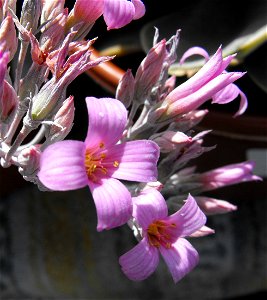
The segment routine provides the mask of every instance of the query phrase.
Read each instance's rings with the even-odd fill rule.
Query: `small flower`
[[[211,190],[230,185],[237,184],[243,182],[258,180],[262,180],[260,177],[253,174],[252,173],[255,163],[251,161],[241,162],[242,163],[232,164],[228,165],[208,171],[199,175],[199,180],[203,185],[202,189],[206,191]]]
[[[237,210],[237,206],[234,205],[229,202],[224,200],[216,199],[208,197],[200,196],[196,196],[195,198],[199,206],[206,215],[220,214],[229,212]]]
[[[215,94],[229,87],[236,80],[243,76],[246,73],[238,72],[225,72],[226,68],[234,57],[233,55],[223,58],[222,55],[222,50],[220,47],[212,58],[193,76],[170,92],[162,102],[157,104],[151,112],[152,116],[154,114],[158,118],[157,122],[163,122],[177,117],[177,116],[185,114],[198,108],[208,100],[213,98],[213,103],[227,103],[233,100],[236,93],[236,88],[233,92],[228,92],[226,99],[219,99],[219,94]],[[237,114],[241,114],[246,109],[246,98],[242,97],[240,107]],[[162,112],[161,116],[159,116],[160,108],[162,107],[166,108]]]
[[[132,201],[130,193],[127,189],[118,179],[133,181],[144,182],[156,181],[157,173],[157,162],[159,155],[159,151],[158,147],[154,142],[140,140],[117,144],[123,133],[127,120],[127,111],[121,102],[115,99],[107,98],[97,99],[89,96],[86,100],[89,117],[89,124],[87,136],[84,142],[68,140],[55,143],[47,147],[41,155],[39,177],[40,181],[48,188],[61,191],[77,189],[84,187],[88,185],[92,193],[97,210],[98,220],[97,230],[99,231],[119,226],[127,222],[131,216],[132,210]]]
[[[193,197],[189,195],[186,202],[181,209],[168,217],[168,212],[166,202],[160,193],[154,189],[148,189],[139,194],[141,195],[133,199],[133,216],[142,229],[142,239],[138,245],[120,257],[119,262],[125,275],[130,279],[136,281],[144,280],[154,272],[159,262],[159,254],[161,254],[167,265],[175,282],[176,283],[193,269],[198,264],[198,253],[188,241],[184,237],[192,234],[201,228],[206,223],[206,217],[197,205]]]

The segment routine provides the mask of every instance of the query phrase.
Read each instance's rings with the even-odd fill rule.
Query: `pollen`
[[[172,243],[174,242],[176,238],[174,233],[176,228],[176,224],[167,222],[163,220],[159,220],[152,223],[148,226],[147,232],[148,240],[150,245],[158,248],[161,246],[166,247],[164,248],[169,249],[172,247]]]
[[[113,166],[117,168],[119,166],[119,162],[118,161],[114,161],[113,164]]]
[[[95,182],[98,180],[100,174],[102,174],[106,175],[107,173],[107,169],[104,165],[104,159],[106,158],[106,154],[105,153],[101,153],[93,152],[92,150],[88,149],[86,150],[85,159],[85,167],[87,175],[89,179]]]

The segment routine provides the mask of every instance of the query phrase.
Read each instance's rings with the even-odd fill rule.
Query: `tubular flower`
[[[188,241],[184,237],[192,234],[200,229],[206,223],[206,218],[204,214],[197,205],[193,197],[189,195],[186,202],[179,211],[169,216],[168,213],[166,202],[160,193],[154,189],[147,189],[142,192],[140,196],[133,198],[133,216],[142,230],[142,238],[138,245],[120,257],[119,262],[125,275],[130,279],[136,281],[144,280],[154,272],[159,262],[160,253],[167,265],[175,282],[176,283],[194,268],[198,262],[198,253]]]
[[[130,193],[127,189],[118,179],[133,181],[144,182],[156,181],[157,175],[157,162],[159,155],[159,149],[155,142],[150,141],[138,140],[119,144],[118,141],[122,136],[127,120],[127,111],[121,102],[115,99],[107,98],[98,99],[93,97],[88,97],[86,100],[89,118],[89,125],[87,135],[85,142],[69,140],[57,142],[47,147],[41,155],[40,164],[40,169],[38,176],[41,182],[49,189],[63,191],[76,189],[84,187],[88,185],[91,191],[96,207],[98,219],[97,231],[116,227],[126,223],[131,216],[132,210],[132,201]]]
[[[179,115],[182,115],[198,108],[208,100],[213,99],[212,103],[224,104],[234,100],[240,91],[237,87],[232,85],[234,81],[242,77],[246,73],[238,72],[226,72],[225,70],[235,56],[233,55],[223,58],[221,46],[217,51],[199,71],[185,82],[177,87],[168,94],[162,103],[160,103],[156,106],[152,115],[154,114],[159,122],[174,118]],[[247,101],[242,92],[241,97],[242,95],[239,109],[236,115],[242,114],[245,110],[247,106]]]
[[[208,171],[199,175],[199,180],[203,185],[202,189],[206,191],[215,189],[230,185],[237,184],[243,182],[259,180],[263,180],[259,176],[252,174],[253,170],[255,166],[255,162],[251,161],[246,161],[240,163],[232,164],[228,165]]]

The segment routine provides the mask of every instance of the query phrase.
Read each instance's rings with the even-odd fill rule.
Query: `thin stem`
[[[17,136],[14,142],[7,153],[5,159],[6,161],[4,165],[8,165],[13,155],[17,150],[20,145],[21,145],[24,140],[28,135],[34,128],[31,127],[27,125],[23,125],[22,129],[21,130]]]
[[[13,120],[11,124],[5,137],[6,144],[7,143],[11,143],[11,141],[18,127],[19,126],[22,119],[26,112],[25,108],[24,108],[19,105],[16,112]]]
[[[146,117],[149,110],[150,106],[148,102],[145,102],[144,106],[143,107],[142,111],[138,119],[137,120],[134,124],[132,128],[132,130],[136,129],[137,128],[141,125],[142,125],[142,124]]]
[[[19,86],[19,85],[25,60],[29,43],[22,40],[21,43],[20,50],[18,58],[17,66],[15,74],[15,78],[14,87],[15,90],[18,94]]]
[[[45,130],[46,131],[45,125],[42,125],[40,129],[33,139],[28,143],[23,145],[19,146],[17,150],[19,152],[24,149],[36,144],[37,144],[41,141],[45,134]]]

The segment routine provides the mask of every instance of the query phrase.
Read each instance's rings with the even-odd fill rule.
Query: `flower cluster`
[[[0,154],[2,167],[16,165],[23,178],[38,185],[40,190],[63,191],[79,189],[88,186],[94,200],[98,221],[96,230],[101,231],[128,224],[138,241],[138,245],[120,257],[119,261],[122,271],[129,279],[137,281],[145,279],[154,272],[159,262],[159,252],[165,261],[176,283],[198,264],[198,253],[185,237],[198,237],[213,233],[213,229],[206,226],[206,215],[224,213],[235,210],[236,206],[224,200],[205,197],[201,193],[224,186],[261,179],[252,174],[254,163],[250,161],[242,162],[198,174],[195,167],[187,167],[188,162],[215,147],[203,147],[203,141],[209,131],[194,133],[193,129],[209,111],[200,108],[208,99],[214,103],[225,104],[234,100],[240,95],[240,106],[236,115],[240,115],[247,109],[247,98],[233,82],[245,74],[240,72],[226,72],[227,67],[235,56],[222,57],[222,47],[211,57],[202,49],[196,47],[188,50],[181,59],[181,63],[191,55],[196,54],[203,55],[207,61],[198,72],[182,84],[176,87],[174,76],[169,76],[168,69],[177,59],[176,54],[180,30],[168,40],[158,40],[159,34],[156,28],[153,46],[141,63],[134,75],[128,69],[119,82],[114,98],[96,98],[90,95],[85,99],[88,112],[88,130],[84,141],[64,140],[72,128],[74,117],[74,96],[67,96],[67,87],[78,75],[113,58],[108,56],[95,58],[91,55],[94,41],[85,39],[97,19],[103,16],[108,30],[120,28],[145,15],[145,7],[141,0],[77,0],[70,12],[63,1],[25,0],[23,4],[20,19],[16,15],[15,1],[4,0],[0,10]],[[32,65],[26,67],[26,56],[29,51]],[[25,143],[25,139],[31,133],[36,133],[32,141]]]

